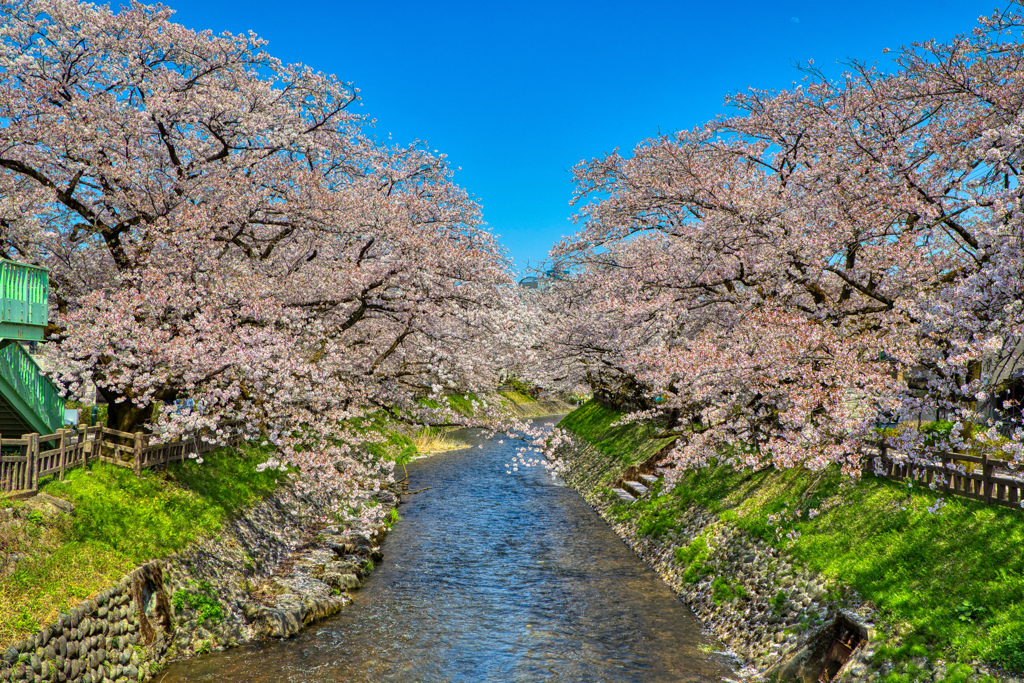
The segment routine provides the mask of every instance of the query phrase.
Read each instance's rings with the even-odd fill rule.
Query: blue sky
[[[571,169],[577,162],[619,148],[628,149],[649,135],[695,126],[723,111],[723,96],[748,87],[785,88],[799,77],[793,64],[811,59],[826,70],[847,57],[883,61],[882,50],[930,37],[944,40],[972,28],[978,16],[1007,6],[996,0],[866,0],[840,3],[804,0],[709,2],[566,2],[529,0],[515,3],[425,2],[352,3],[317,0],[166,0],[177,13],[174,20],[191,28],[255,32],[270,41],[268,51],[284,61],[305,63],[355,84],[361,91],[364,112],[377,119],[376,134],[404,142],[420,139],[447,155],[460,170],[455,179],[482,201],[485,218],[520,267],[544,259],[552,243],[570,232]]]

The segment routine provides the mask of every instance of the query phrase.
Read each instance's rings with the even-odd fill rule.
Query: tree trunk
[[[100,389],[101,393],[108,403],[108,410],[106,427],[128,433],[143,432],[149,432],[145,425],[150,419],[152,412],[152,404],[141,406],[136,405],[129,398],[118,402],[117,398],[123,398],[106,390]]]

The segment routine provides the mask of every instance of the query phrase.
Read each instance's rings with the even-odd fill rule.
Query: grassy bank
[[[642,462],[673,441],[673,438],[658,438],[659,433],[664,431],[664,427],[643,423],[632,423],[621,425],[616,425],[622,416],[619,412],[603,407],[591,399],[569,414],[559,423],[559,427],[570,431],[583,438],[609,457],[609,467],[608,474],[612,475],[628,466]]]
[[[714,467],[687,474],[680,484],[630,505],[617,505],[615,515],[635,517],[643,534],[660,535],[674,528],[680,511],[695,503],[774,546],[799,563],[829,579],[837,595],[849,590],[873,604],[881,614],[880,633],[887,643],[876,655],[897,663],[887,680],[903,683],[919,679],[915,658],[965,662],[981,660],[1020,675],[1024,668],[1024,513],[959,498],[945,497],[921,486],[909,486],[870,476],[855,482],[831,469],[820,472],[789,470],[736,471],[726,467]],[[613,411],[589,402],[560,424],[610,456],[604,480],[610,485],[622,470],[661,448],[665,440],[651,439],[659,430],[649,425],[610,426],[620,417]]]
[[[515,390],[510,390],[506,391],[501,391],[497,392],[499,396],[507,400],[513,404],[522,405],[535,403],[538,401],[531,396],[521,391]]]
[[[40,484],[43,492],[72,502],[77,507],[72,515],[52,511],[37,501],[0,501],[8,521],[0,525],[3,557],[18,554],[27,556],[16,564],[14,573],[0,577],[0,643],[6,643],[33,631],[120,578],[138,564],[181,549],[200,536],[217,531],[227,518],[273,491],[285,475],[276,471],[255,471],[267,454],[258,449],[231,451],[224,449],[206,455],[204,464],[174,463],[164,472],[145,471],[140,477],[127,469],[97,462],[69,472],[64,482],[52,478]]]
[[[0,647],[51,622],[58,615],[109,586],[139,564],[181,550],[196,539],[217,532],[228,519],[273,492],[288,476],[277,470],[257,471],[257,466],[267,459],[267,449],[247,448],[218,450],[204,456],[204,462],[173,463],[164,471],[145,471],[138,477],[129,469],[98,463],[69,471],[63,483],[52,476],[40,482],[42,492],[72,502],[76,507],[72,515],[61,512],[37,498],[26,501],[0,500]],[[369,439],[360,446],[363,450],[396,462],[413,457],[432,440],[395,430],[380,416],[368,416],[356,427],[365,431]]]

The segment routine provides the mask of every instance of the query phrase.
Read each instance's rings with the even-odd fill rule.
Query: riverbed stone
[[[361,576],[366,562],[342,561],[333,561],[324,564],[325,573],[344,574],[353,574]]]
[[[326,573],[323,577],[323,581],[332,588],[340,591],[357,589],[362,587],[362,581],[357,574],[348,574]]]

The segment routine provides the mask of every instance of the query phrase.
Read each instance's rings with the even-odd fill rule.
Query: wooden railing
[[[218,447],[197,436],[171,442],[149,445],[150,435],[118,431],[104,426],[59,430],[51,435],[28,434],[16,439],[0,438],[0,492],[37,491],[40,477],[57,474],[63,480],[67,470],[98,461],[132,469],[137,475],[144,470],[206,453]]]
[[[865,471],[877,471],[887,478],[900,481],[915,481],[941,492],[1008,507],[1021,508],[1024,500],[1024,472],[1019,474],[1014,471],[1015,462],[989,457],[986,453],[979,456],[958,453],[940,452],[932,454],[892,456],[886,444],[882,443],[878,447],[877,455],[868,455]]]

